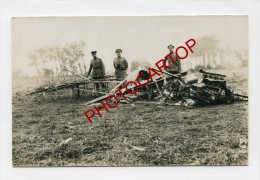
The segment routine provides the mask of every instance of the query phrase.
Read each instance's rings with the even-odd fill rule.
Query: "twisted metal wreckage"
[[[85,103],[85,105],[94,105],[105,99],[110,95],[115,95],[120,101],[120,103],[129,103],[136,99],[146,101],[134,101],[137,103],[155,103],[167,105],[182,105],[190,108],[196,105],[205,105],[220,104],[224,103],[229,104],[235,101],[248,101],[248,96],[235,93],[233,88],[227,86],[225,78],[225,75],[208,72],[201,69],[199,70],[201,77],[194,74],[187,75],[187,72],[183,72],[178,74],[172,74],[166,71],[164,71],[162,76],[155,78],[145,86],[140,86],[130,85],[127,87],[128,91],[137,91],[136,95],[130,95],[126,93],[126,88],[121,88],[121,93],[125,94],[126,98],[123,99],[119,92],[115,91],[124,85],[129,80],[128,77],[121,81],[119,81],[113,78],[109,78],[98,80],[89,79],[83,76],[75,74],[73,74],[85,80],[54,86],[42,87],[28,93],[26,94],[31,95],[37,93],[42,93],[55,92],[64,89],[71,89],[74,95],[78,97],[82,96],[86,92],[96,93],[104,95]],[[87,85],[95,83],[105,83],[106,90],[101,91],[97,91],[94,86],[90,87]],[[150,78],[148,72],[144,70],[137,72],[146,74],[139,79],[145,83]],[[109,86],[110,83],[117,83],[117,85],[111,89]],[[154,69],[152,70],[159,71]]]

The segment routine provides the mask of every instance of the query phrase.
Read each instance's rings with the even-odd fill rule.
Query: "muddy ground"
[[[228,105],[223,104],[205,107],[199,107],[192,109],[180,106],[163,106],[155,104],[122,104],[108,113],[105,113],[103,119],[97,116],[93,120],[93,126],[87,121],[83,113],[89,108],[83,105],[87,97],[83,97],[79,99],[70,97],[68,91],[63,91],[62,96],[52,100],[53,95],[45,98],[41,95],[26,96],[16,91],[13,94],[13,164],[15,167],[26,166],[150,166],[197,165],[246,165],[248,157],[247,145],[248,133],[248,102],[238,102]],[[224,71],[228,76],[228,85],[234,87],[236,91],[247,94],[247,76],[241,75],[241,71]],[[69,142],[61,145],[63,140],[67,140],[73,138]]]

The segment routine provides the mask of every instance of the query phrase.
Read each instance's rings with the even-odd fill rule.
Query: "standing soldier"
[[[92,78],[95,79],[103,79],[105,76],[105,67],[101,58],[98,58],[96,54],[98,52],[96,51],[92,51],[91,53],[93,57],[93,59],[91,61],[89,69],[87,76],[88,77],[90,75],[91,71],[92,71]],[[95,83],[96,89],[99,90],[99,83]],[[103,89],[105,89],[105,84],[101,82],[102,83],[100,83]],[[93,72],[92,70],[93,69]]]
[[[128,68],[128,64],[127,60],[123,57],[121,57],[122,50],[121,49],[117,49],[115,52],[117,53],[117,58],[114,59],[115,76],[118,79],[123,79],[127,76],[126,71]]]
[[[180,73],[181,71],[181,63],[178,57],[174,54],[173,49],[174,51],[174,47],[173,45],[169,45],[168,48],[170,52],[169,54],[165,56],[166,61],[168,62],[168,67],[169,65],[170,69],[166,69],[169,73],[176,74]]]

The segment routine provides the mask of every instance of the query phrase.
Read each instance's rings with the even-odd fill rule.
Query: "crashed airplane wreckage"
[[[234,89],[231,88],[226,85],[225,75],[208,72],[200,69],[201,77],[199,77],[194,74],[187,75],[187,72],[176,74],[172,74],[168,72],[164,71],[162,76],[159,77],[150,82],[145,86],[138,86],[138,92],[134,95],[130,95],[126,93],[127,89],[131,91],[136,92],[136,85],[130,85],[126,88],[122,88],[120,92],[125,94],[126,100],[122,98],[119,92],[114,91],[119,87],[122,87],[125,82],[129,81],[129,78],[119,84],[111,91],[106,95],[102,96],[91,101],[86,102],[85,105],[94,105],[100,102],[105,99],[112,94],[117,96],[121,103],[130,103],[134,99],[147,100],[149,101],[138,101],[135,103],[155,103],[167,105],[183,105],[187,107],[192,107],[196,105],[206,105],[219,104],[223,103],[228,104],[233,103],[235,100],[240,101],[248,101],[248,97],[244,95],[234,93]],[[145,84],[149,78],[149,72],[142,70],[138,73],[143,73],[147,76],[142,76],[141,83]],[[173,104],[174,101],[177,101],[177,103]],[[158,70],[152,69],[156,71]]]
[[[225,75],[208,72],[201,69],[199,71],[200,77],[194,74],[187,75],[187,72],[176,74],[172,74],[163,70],[163,74],[149,82],[146,86],[138,86],[138,92],[134,95],[128,95],[125,87],[120,90],[128,98],[124,100],[116,90],[124,85],[130,80],[136,80],[137,75],[141,73],[146,74],[140,78],[140,83],[145,84],[150,77],[148,72],[144,70],[139,71],[135,74],[130,75],[125,79],[121,81],[109,78],[100,80],[92,80],[85,77],[81,76],[85,80],[64,84],[57,86],[51,86],[43,88],[40,88],[28,93],[29,94],[53,92],[64,89],[72,89],[72,90],[76,96],[81,96],[85,92],[93,92],[104,95],[85,103],[85,105],[91,105],[96,104],[107,98],[110,95],[116,95],[121,103],[131,103],[134,99],[141,100],[147,100],[145,101],[136,101],[140,103],[155,103],[169,105],[183,105],[187,107],[192,107],[196,105],[201,105],[224,104],[229,104],[235,101],[248,101],[248,96],[234,93],[234,89],[226,85]],[[89,90],[85,85],[90,83],[105,83],[107,89],[103,91],[96,91],[95,89]],[[136,91],[136,86],[131,84],[126,88],[130,91]],[[109,90],[108,85],[110,83],[116,83],[117,85]],[[84,87],[80,88],[83,84]]]

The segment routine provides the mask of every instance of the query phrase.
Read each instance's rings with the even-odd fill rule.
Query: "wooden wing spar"
[[[64,71],[68,71],[69,72],[75,76],[81,78],[82,80],[75,81],[58,85],[50,85],[42,87],[37,88],[32,91],[28,92],[27,95],[37,94],[38,93],[44,93],[53,92],[61,90],[68,89],[76,90],[78,95],[77,95],[78,97],[80,93],[79,92],[80,90],[85,91],[89,91],[86,87],[85,85],[99,83],[104,83],[107,85],[110,83],[116,83],[114,84],[120,83],[118,84],[125,82],[125,80],[122,81],[117,79],[110,76],[106,77],[103,79],[98,79],[98,80],[85,77],[85,76],[78,74],[75,73],[67,69],[63,69]],[[101,94],[108,94],[104,92],[99,92],[94,90],[90,92],[95,92]],[[115,89],[117,87],[116,85]]]

